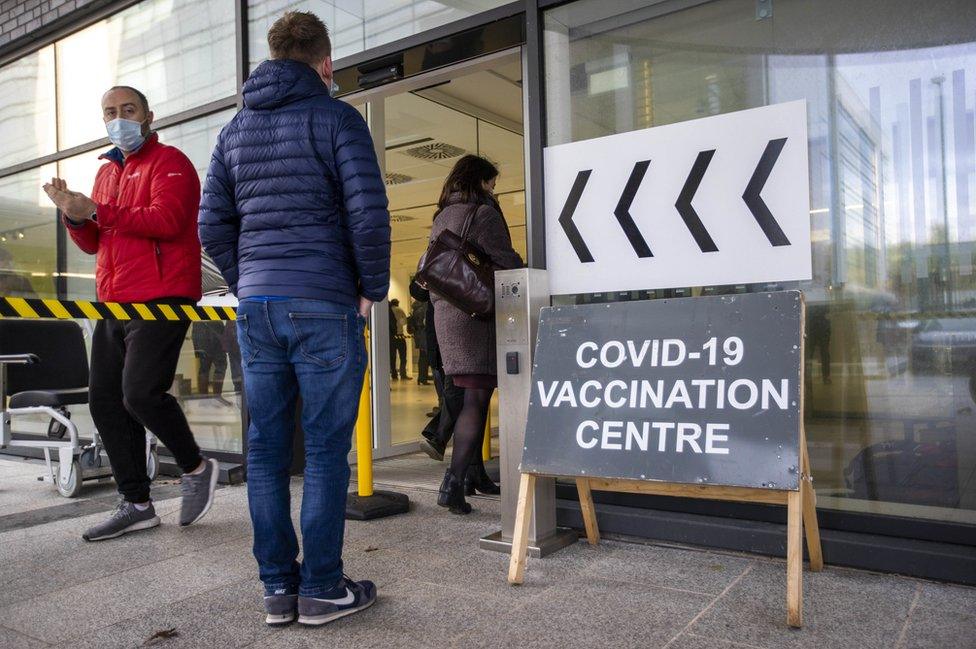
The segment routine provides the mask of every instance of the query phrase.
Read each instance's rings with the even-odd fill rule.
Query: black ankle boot
[[[467,470],[464,483],[464,491],[466,496],[474,495],[476,491],[486,495],[500,495],[500,490],[499,486],[495,484],[487,473],[482,463],[469,465]]]
[[[449,508],[450,512],[456,514],[467,514],[471,512],[471,506],[465,501],[464,486],[461,481],[448,469],[446,472],[439,490],[439,495],[437,503],[440,506]]]

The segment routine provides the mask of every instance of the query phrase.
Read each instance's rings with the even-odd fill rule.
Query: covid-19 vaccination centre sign
[[[592,491],[612,491],[787,506],[787,622],[796,628],[802,624],[802,561],[805,530],[812,571],[823,566],[803,417],[804,299],[798,290],[542,308],[532,372],[509,574],[510,584],[523,583],[533,498],[538,480],[574,478],[588,542],[599,542],[598,518]],[[806,104],[797,101],[551,147],[545,149],[546,261],[551,294],[597,293],[695,286],[766,283],[811,279],[811,262]]]
[[[800,291],[785,291],[544,308],[541,313],[520,469],[521,474],[508,580],[515,585],[524,579],[529,517],[536,481],[548,477],[575,479],[587,539],[593,545],[599,542],[598,518],[592,491],[612,491],[781,505],[787,509],[787,623],[794,627],[802,626],[802,565],[804,532],[813,572],[824,567],[803,423],[804,302]]]
[[[690,286],[722,285],[811,279],[807,120],[805,101],[795,101],[550,147],[545,152],[546,252],[552,294],[607,292]]]
[[[796,490],[799,476],[799,410],[801,371],[801,300],[799,291],[547,308],[541,316],[521,471],[535,473]]]

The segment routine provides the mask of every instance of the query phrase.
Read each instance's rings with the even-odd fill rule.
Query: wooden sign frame
[[[804,532],[812,571],[819,572],[824,567],[819,528],[816,513],[816,494],[813,486],[804,423],[805,361],[805,306],[801,300],[800,332],[799,445],[801,470],[798,490],[789,490],[703,484],[694,484],[593,477],[564,476],[541,473],[521,473],[508,577],[508,582],[513,585],[523,584],[527,557],[528,535],[536,481],[539,477],[575,480],[587,539],[590,545],[598,545],[600,537],[592,495],[592,491],[608,491],[753,503],[787,505],[787,624],[795,628],[802,628],[802,580]]]

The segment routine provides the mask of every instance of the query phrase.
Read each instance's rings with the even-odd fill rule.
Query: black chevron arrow
[[[789,240],[786,236],[761,197],[760,194],[788,138],[782,138],[769,141],[753,174],[742,197],[762,230],[772,246],[780,246],[791,245]]]
[[[558,220],[573,248],[582,263],[593,263],[594,259],[572,219],[577,206],[587,183],[592,170],[583,170],[578,173],[568,197],[563,207]]]
[[[650,160],[636,162],[631,174],[620,197],[614,213],[632,247],[640,258],[652,257],[653,255],[648,245],[640,232],[629,211],[637,191],[650,164]]]
[[[683,220],[702,252],[716,252],[718,248],[707,231],[691,203],[714,154],[716,150],[707,150],[699,153],[682,189],[675,205]]]

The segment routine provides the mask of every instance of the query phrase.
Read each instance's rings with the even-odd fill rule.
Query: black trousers
[[[150,483],[147,473],[145,449],[145,427],[153,432],[170,451],[183,472],[188,472],[198,468],[202,458],[185,416],[175,398],[167,392],[173,382],[180,353],[189,326],[188,322],[130,321],[104,321],[97,322],[92,340],[92,357],[90,375],[90,412],[107,452],[119,491],[126,501],[140,503],[150,499]]]
[[[418,372],[418,382],[422,383],[426,383],[430,381],[429,363],[426,349],[422,347],[419,349]]]
[[[397,379],[396,357],[399,356],[399,378],[406,378],[407,374],[406,368],[407,366],[407,347],[405,338],[400,336],[391,339],[391,364],[390,362],[391,377]]]
[[[224,327],[224,322],[198,322],[192,324],[191,336],[195,354],[199,362],[198,377],[198,392],[202,395],[210,395],[212,387],[213,394],[220,395],[228,364],[228,357],[223,345]]]

